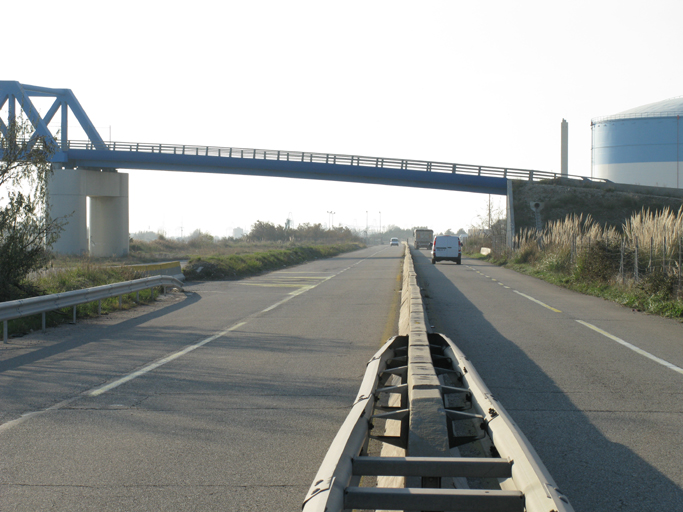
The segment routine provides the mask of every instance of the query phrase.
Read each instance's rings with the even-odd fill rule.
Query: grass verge
[[[334,245],[306,246],[241,254],[219,255],[206,257],[200,256],[192,258],[184,270],[187,280],[212,280],[241,278],[317,259],[327,258],[362,248],[364,245],[357,243],[342,243]],[[65,268],[51,270],[33,278],[30,284],[36,295],[47,295],[88,288],[146,277],[130,267],[120,266],[115,267],[100,265],[88,259],[78,261],[72,257]],[[8,332],[10,337],[22,336],[42,328],[42,315],[37,315],[8,321]],[[120,309],[129,309],[154,300],[154,294],[158,295],[159,290],[151,289],[122,296]],[[46,327],[52,327],[73,321],[73,308],[69,307],[46,313]],[[98,316],[98,302],[76,305],[76,318],[86,318]],[[119,309],[119,298],[115,297],[101,301],[101,311],[104,315]]]
[[[357,243],[344,243],[332,245],[304,246],[285,249],[272,250],[247,254],[220,255],[191,258],[183,270],[186,280],[220,280],[241,278],[255,275],[268,271],[299,264],[312,260],[332,257],[343,253],[360,249],[364,245]]]
[[[84,260],[79,265],[61,269],[53,269],[31,280],[31,287],[36,291],[36,295],[45,295],[61,293],[141,278],[145,276],[139,274],[131,268],[123,267],[109,267],[97,265],[88,260]],[[136,306],[140,303],[148,303],[154,300],[153,294],[158,295],[159,289],[150,289],[122,296],[120,306],[118,297],[101,300],[101,313],[105,315],[118,309],[129,309]],[[8,333],[10,337],[22,336],[42,328],[42,315],[36,315],[8,321]],[[73,321],[73,307],[68,307],[46,313],[46,327],[53,327]],[[100,306],[97,301],[76,306],[76,318],[86,318],[98,316]]]
[[[555,262],[547,258],[538,260],[533,263],[520,263],[503,256],[494,257],[473,253],[466,256],[487,261],[577,292],[606,299],[632,309],[663,317],[672,318],[683,322],[683,296],[677,297],[674,289],[665,292],[658,288],[652,288],[652,278],[643,278],[637,282],[632,279],[628,279],[622,284],[615,279],[603,280],[589,279],[579,271],[571,272],[553,269]]]

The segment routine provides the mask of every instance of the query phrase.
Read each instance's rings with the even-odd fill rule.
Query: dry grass
[[[681,283],[681,260],[683,256],[683,206],[678,211],[667,208],[655,212],[645,209],[632,215],[619,227],[604,227],[594,222],[590,215],[567,215],[565,219],[548,222],[541,232],[531,229],[523,229],[515,238],[515,251],[492,255],[492,260],[500,264],[511,262],[519,270],[576,290],[609,298],[633,308],[676,318],[683,316],[683,287]]]

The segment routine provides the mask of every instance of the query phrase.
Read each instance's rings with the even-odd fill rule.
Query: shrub
[[[619,272],[620,266],[620,249],[616,242],[601,240],[594,243],[588,248],[579,253],[574,274],[575,279],[582,281],[596,281],[604,283],[608,282],[614,278]]]

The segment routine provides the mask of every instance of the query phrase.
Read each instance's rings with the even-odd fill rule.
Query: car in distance
[[[395,237],[392,237],[390,241],[390,246],[396,245],[397,247],[399,244],[399,239]]]
[[[461,249],[462,243],[459,236],[445,235],[438,235],[434,237],[431,252],[431,262],[434,264],[439,261],[454,261],[457,265],[461,264]]]

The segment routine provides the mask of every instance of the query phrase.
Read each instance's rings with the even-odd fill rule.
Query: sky
[[[4,40],[12,42],[0,78],[38,86],[71,89],[105,141],[189,144],[345,154],[509,167],[560,172],[560,129],[562,118],[569,122],[569,174],[591,176],[591,119],[683,94],[683,71],[681,64],[683,1],[577,0],[570,2],[526,1],[298,1],[121,1],[106,3],[66,0],[35,0],[28,9],[17,1],[1,6]],[[482,194],[306,180],[120,169],[130,175],[130,232],[149,230],[175,237],[198,229],[223,238],[239,227],[247,231],[255,221],[334,224],[362,230],[396,225],[405,228],[426,225],[437,231],[465,229],[484,217],[489,196]],[[73,122],[69,138],[78,138]]]

